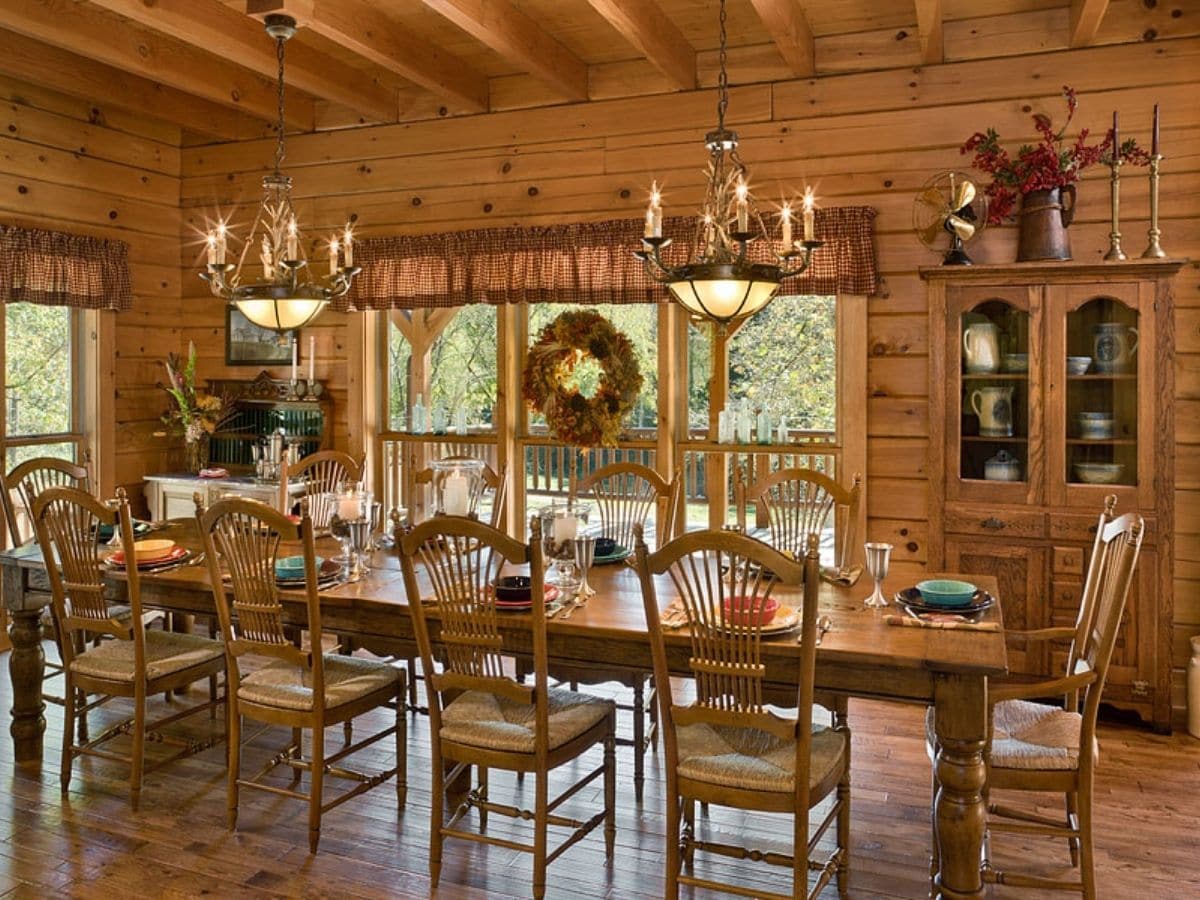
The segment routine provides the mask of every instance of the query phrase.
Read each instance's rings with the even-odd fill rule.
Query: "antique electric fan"
[[[943,257],[943,265],[971,265],[972,261],[965,251],[965,245],[979,235],[985,227],[987,218],[987,199],[964,174],[956,172],[945,172],[930,179],[914,199],[913,212],[913,225],[919,239],[930,249],[939,250],[939,238],[944,232],[950,236],[950,244]]]

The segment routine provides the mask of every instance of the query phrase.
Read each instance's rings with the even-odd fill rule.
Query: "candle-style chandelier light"
[[[690,262],[671,267],[660,254],[672,241],[663,237],[661,195],[656,181],[652,188],[643,239],[643,249],[634,253],[643,262],[648,276],[665,285],[689,312],[715,322],[721,330],[730,322],[753,315],[767,305],[776,294],[783,279],[800,274],[809,267],[813,251],[823,243],[814,239],[813,193],[806,189],[803,208],[803,241],[792,239],[792,209],[785,202],[780,211],[781,236],[775,255],[777,263],[752,262],[748,257],[750,243],[760,237],[770,237],[750,190],[747,170],[737,151],[738,135],[724,126],[728,102],[726,0],[721,0],[717,127],[704,138],[709,154],[707,189],[695,231],[695,256]]]
[[[284,154],[284,46],[296,32],[296,21],[290,16],[274,14],[264,17],[265,31],[275,40],[278,64],[278,128],[273,172],[263,178],[263,196],[251,230],[241,248],[236,265],[226,261],[230,232],[223,220],[206,233],[207,265],[199,276],[209,282],[212,293],[235,305],[249,321],[264,328],[282,332],[306,326],[324,310],[330,301],[346,294],[360,268],[353,265],[353,234],[348,222],[340,239],[336,234],[329,240],[328,273],[315,277],[309,268],[307,281],[301,277],[308,266],[291,198],[292,179],[280,172]],[[248,280],[255,269],[260,278]]]

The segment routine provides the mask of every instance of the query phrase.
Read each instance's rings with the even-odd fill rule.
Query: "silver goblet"
[[[882,608],[888,606],[888,601],[882,591],[882,583],[888,574],[890,557],[893,546],[887,543],[869,542],[865,544],[866,566],[868,572],[874,581],[874,592],[863,602],[867,608]]]
[[[595,592],[588,583],[588,575],[594,559],[595,545],[596,540],[593,536],[575,537],[573,545],[575,565],[579,568],[581,575],[581,580],[578,590],[579,603],[584,604]]]

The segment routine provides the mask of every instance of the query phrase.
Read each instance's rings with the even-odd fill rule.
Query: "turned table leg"
[[[986,679],[981,676],[941,675],[935,685],[935,728],[939,745],[935,770],[939,784],[935,802],[936,838],[938,844],[940,870],[935,879],[935,900],[960,900],[983,897],[981,861],[986,824],[985,786],[986,774],[984,755],[987,733]]]
[[[10,619],[9,634],[12,645],[9,661],[9,671],[13,691],[12,720],[10,731],[13,741],[15,762],[41,762],[46,722],[44,715],[45,705],[42,699],[42,684],[45,660],[41,642],[41,608],[9,610]]]

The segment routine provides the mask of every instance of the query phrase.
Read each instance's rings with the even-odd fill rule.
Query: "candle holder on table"
[[[575,561],[575,541],[581,529],[588,521],[589,509],[586,505],[566,503],[555,503],[541,510],[539,514],[541,520],[544,555],[550,566],[547,574],[546,583],[556,586],[565,593],[578,592],[581,583],[580,570]]]
[[[330,534],[341,542],[343,550],[342,560],[348,581],[359,581],[367,571],[366,558],[369,552],[374,529],[372,518],[374,510],[379,504],[373,503],[371,493],[355,487],[347,487],[334,492],[330,498],[334,508],[330,523]]]
[[[435,503],[434,515],[449,515],[475,518],[484,487],[483,476],[484,464],[483,460],[455,458],[435,460],[431,464]]]

